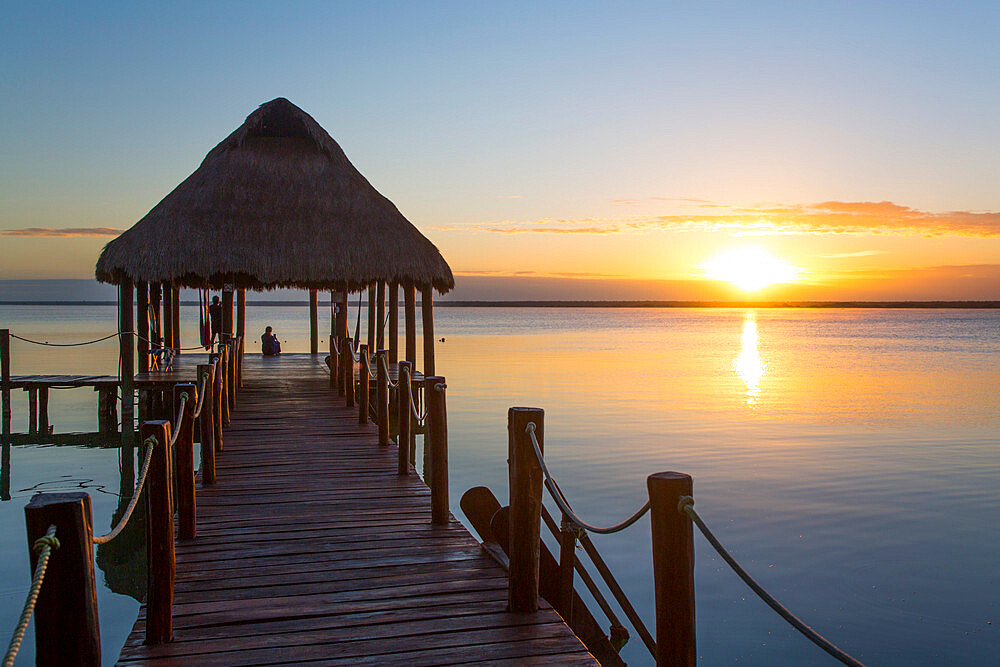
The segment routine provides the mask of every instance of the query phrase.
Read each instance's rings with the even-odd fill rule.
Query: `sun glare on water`
[[[796,282],[801,272],[800,268],[784,261],[764,249],[756,247],[743,247],[724,251],[702,265],[706,276],[713,279],[727,281],[745,291],[755,291],[774,284],[781,283]]]

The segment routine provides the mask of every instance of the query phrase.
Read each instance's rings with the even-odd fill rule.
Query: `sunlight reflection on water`
[[[758,333],[754,312],[747,312],[743,325],[739,355],[733,360],[732,368],[742,380],[746,389],[745,394],[747,406],[755,409],[761,394],[761,384],[765,371],[765,366],[761,358],[758,347]]]

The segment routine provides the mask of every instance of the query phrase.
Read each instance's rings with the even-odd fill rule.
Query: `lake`
[[[746,569],[792,611],[847,652],[870,664],[995,664],[999,641],[997,603],[1000,579],[1000,312],[993,310],[856,309],[595,309],[442,307],[436,310],[437,371],[447,377],[452,511],[466,488],[484,484],[506,499],[507,408],[526,405],[545,409],[546,461],[576,510],[590,523],[611,524],[630,514],[646,500],[646,475],[670,469],[693,475],[697,510]],[[118,505],[119,451],[102,448],[14,446],[12,454],[10,501],[0,502],[0,631],[13,629],[29,579],[23,508],[34,492],[87,489],[92,495],[97,533],[106,530]],[[833,664],[832,660],[786,625],[735,576],[701,536],[696,536],[697,650],[705,664]],[[114,332],[114,306],[0,306],[0,325],[21,336],[56,342],[84,340]],[[125,548],[98,555],[99,602],[105,661],[113,661],[136,617],[136,556]],[[592,537],[646,622],[653,627],[649,521],[642,520],[621,534]],[[113,340],[83,348],[42,348],[12,341],[13,374],[45,372],[117,373],[117,343]],[[308,350],[308,309],[304,306],[258,306],[247,304],[248,335],[273,325],[287,352]],[[49,416],[57,432],[96,430],[96,393],[82,390],[52,391]],[[183,307],[182,345],[196,341],[197,308]],[[27,394],[14,391],[14,429],[27,431]],[[622,655],[634,665],[652,662],[635,633]],[[28,635],[18,664],[31,663],[34,640]],[[320,331],[329,331],[329,312],[321,310]]]

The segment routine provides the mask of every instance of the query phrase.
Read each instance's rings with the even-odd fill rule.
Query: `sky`
[[[199,165],[205,154],[261,103],[283,95],[309,113],[338,141],[357,168],[438,246],[456,274],[455,298],[744,299],[1000,299],[1000,3],[796,3],[532,2],[102,3],[91,6],[57,2],[5,4],[0,45],[0,281],[89,278],[102,245],[139,219]],[[772,283],[743,289],[750,275],[772,275]]]

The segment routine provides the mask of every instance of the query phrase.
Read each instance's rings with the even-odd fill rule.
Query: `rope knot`
[[[434,386],[435,391],[442,392],[443,392],[447,387],[446,383],[436,383]]]
[[[60,541],[53,535],[45,535],[35,540],[32,546],[33,553],[40,554],[45,547],[50,547],[52,551],[60,549]]]
[[[677,506],[678,512],[683,514],[687,512],[688,508],[693,508],[695,503],[695,502],[692,496],[685,495],[680,497],[679,501]]]
[[[528,422],[525,428],[525,432],[530,434],[535,432],[536,428],[536,426],[534,422]]]

